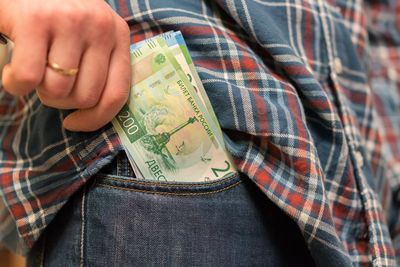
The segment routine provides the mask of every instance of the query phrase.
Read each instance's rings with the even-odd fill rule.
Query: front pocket
[[[149,181],[136,179],[131,177],[108,174],[98,174],[96,177],[95,182],[97,186],[107,187],[116,189],[133,191],[153,194],[170,195],[179,195],[184,196],[213,194],[228,190],[240,184],[243,178],[239,174],[235,173],[225,178],[219,180],[208,182],[189,182],[185,183],[179,182]]]
[[[136,178],[135,174],[124,151],[121,151],[110,164],[104,167],[96,176],[94,180],[96,185],[103,187],[113,188],[123,190],[133,191],[147,193],[167,195],[180,195],[184,196],[197,195],[203,195],[216,193],[224,191],[234,187],[242,182],[245,178],[237,173],[233,173],[223,178],[216,180],[204,182],[185,182],[163,181],[145,180]],[[191,181],[191,178],[186,180]]]

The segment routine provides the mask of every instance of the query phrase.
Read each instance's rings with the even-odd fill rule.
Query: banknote
[[[213,122],[217,125],[218,135],[220,138],[221,143],[224,147],[223,137],[221,129],[218,120],[210,102],[200,78],[197,72],[196,68],[190,55],[185,41],[180,31],[173,33],[173,37],[167,39],[167,43],[172,53],[191,83],[196,92],[207,109]]]
[[[216,135],[220,142],[223,147],[225,148],[222,131],[220,127],[217,119],[208,97],[189,53],[186,43],[180,31],[168,31],[155,36],[135,43],[130,46],[131,52],[142,46],[146,44],[149,45],[154,45],[153,43],[155,39],[160,38],[164,39],[169,49],[184,72],[188,78],[196,92],[199,95],[200,99],[206,107],[208,112],[216,125],[218,133]],[[131,164],[134,169],[138,175],[138,177],[143,178],[140,174],[136,165],[132,159]]]
[[[152,42],[157,38],[161,38],[164,39],[170,51],[173,55],[185,74],[203,103],[207,109],[208,112],[214,122],[218,126],[217,129],[218,132],[217,137],[223,146],[224,146],[222,130],[221,129],[217,118],[211,104],[203,85],[197,71],[189,52],[188,48],[181,32],[179,31],[168,31],[153,37],[136,43],[131,45],[131,51],[132,51],[146,43],[148,44]]]
[[[222,178],[236,171],[234,165],[219,138],[219,126],[215,124],[203,102],[200,98],[172,53],[164,39],[156,38],[132,51],[132,63],[133,77],[130,97],[128,102],[112,122],[129,156],[139,170],[143,179],[169,181],[192,182],[209,181]]]

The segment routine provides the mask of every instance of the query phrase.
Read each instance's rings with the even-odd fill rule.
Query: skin
[[[128,98],[131,78],[130,53],[129,54],[130,37],[129,28],[125,21],[120,17],[102,0],[0,0],[0,31],[9,37],[14,43],[13,55],[10,63],[4,67],[2,75],[3,85],[6,91],[15,96],[24,96],[35,90],[42,103],[47,106],[60,109],[73,109],[76,110],[64,119],[63,126],[67,129],[73,131],[94,131],[108,123],[119,111]],[[58,73],[46,66],[48,61],[58,63],[63,69],[80,68],[77,76],[66,76]]]

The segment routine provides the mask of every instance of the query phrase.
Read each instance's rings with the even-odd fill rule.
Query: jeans
[[[65,205],[28,255],[28,266],[315,266],[311,256],[296,224],[271,202],[248,178],[237,175],[221,180],[207,183],[179,183],[142,181],[134,179],[125,155],[121,153],[113,162],[99,173]]]

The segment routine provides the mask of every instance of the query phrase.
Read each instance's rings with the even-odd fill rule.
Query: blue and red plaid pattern
[[[315,262],[320,266],[396,266],[396,257],[400,265],[400,1],[374,0],[232,0],[130,1],[108,0],[109,4],[130,24],[133,43],[168,30],[178,30],[182,32],[224,132],[227,147],[234,157],[239,170],[255,182],[270,199],[296,221],[304,236]],[[60,126],[65,113],[42,106],[35,94],[17,99],[0,91],[0,173],[1,193],[12,218],[0,215],[0,229],[10,229],[0,233],[0,238],[7,241],[16,229],[22,241],[18,247],[23,251],[31,247],[58,211],[73,193],[121,150],[117,137],[109,126],[98,132],[87,134],[67,132]]]

